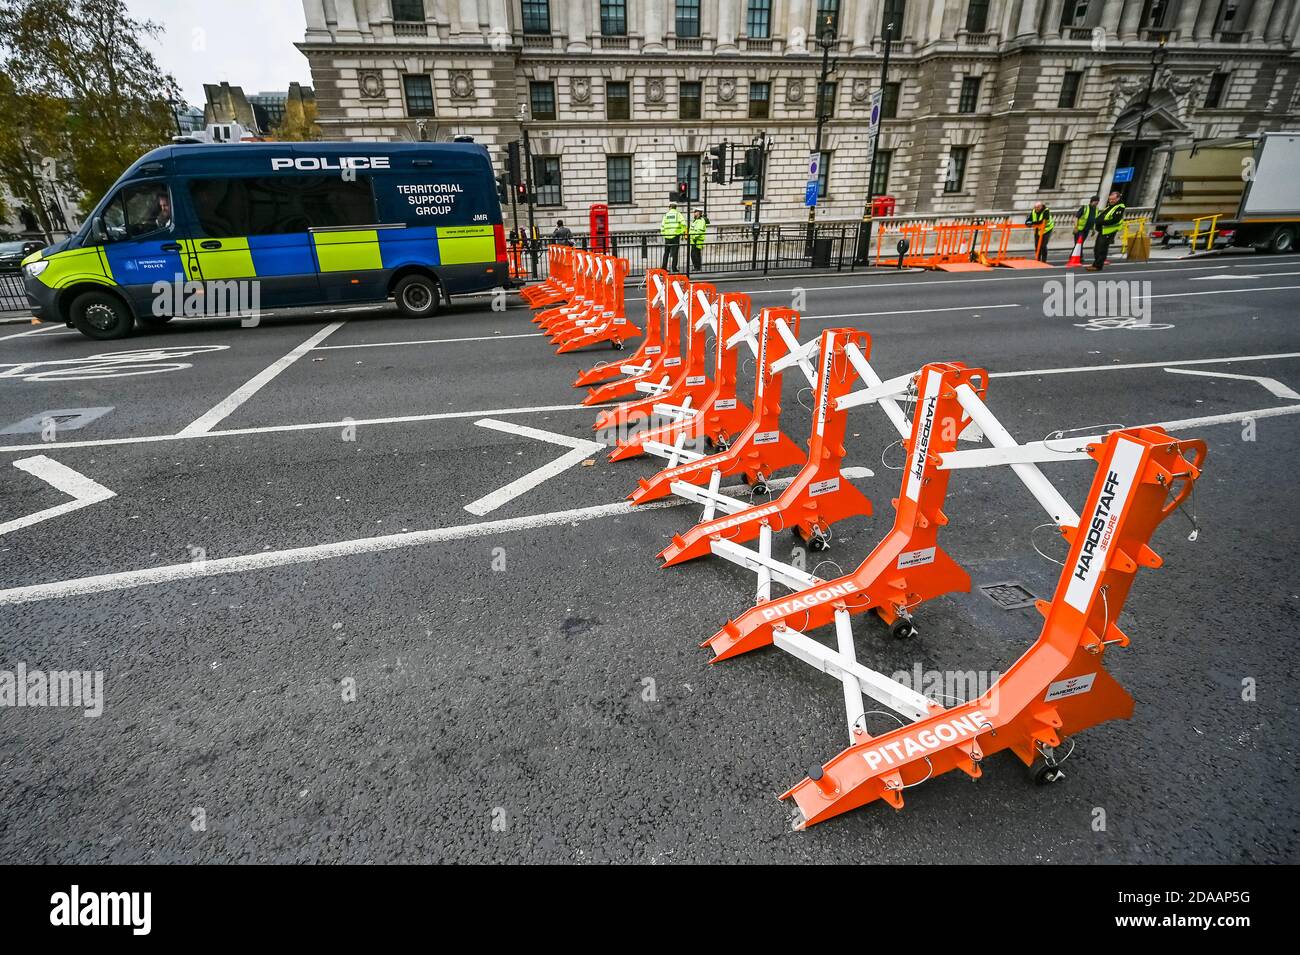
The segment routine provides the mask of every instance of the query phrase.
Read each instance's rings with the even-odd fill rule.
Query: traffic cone
[[[1069,260],[1067,264],[1067,268],[1072,267],[1082,267],[1083,239],[1081,235],[1077,240]]]

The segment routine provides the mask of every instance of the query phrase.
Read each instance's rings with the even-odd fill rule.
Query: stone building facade
[[[506,145],[527,124],[535,165],[550,181],[538,189],[540,225],[548,229],[557,217],[583,228],[590,203],[608,202],[615,230],[656,224],[676,181],[695,178],[709,148],[724,141],[746,145],[765,132],[769,146],[763,221],[803,221],[808,164],[816,135],[823,44],[834,68],[825,87],[819,220],[860,218],[867,193],[872,98],[880,86],[884,31],[893,24],[888,84],[884,89],[876,190],[896,197],[899,213],[945,214],[1024,209],[1039,197],[1061,210],[1111,186],[1116,170],[1132,170],[1126,189],[1130,206],[1151,205],[1158,192],[1170,147],[1205,138],[1300,127],[1300,66],[1294,41],[1300,26],[1299,0],[652,0],[304,0],[307,33],[299,48],[309,60],[325,139],[445,139],[464,133],[487,145],[501,169]],[[745,221],[744,186],[739,183],[698,185],[714,224]]]

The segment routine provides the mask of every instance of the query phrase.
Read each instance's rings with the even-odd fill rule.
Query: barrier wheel
[[[918,632],[912,620],[908,618],[898,618],[890,627],[890,635],[896,639],[902,640],[909,639],[917,635]]]
[[[822,552],[830,549],[830,542],[824,537],[820,535],[813,535],[807,542],[809,549],[814,552]]]
[[[625,344],[620,340],[614,340],[611,342],[611,346],[614,350],[618,350],[620,351],[624,350]]]
[[[1058,764],[1049,764],[1042,756],[1038,754],[1029,768],[1029,774],[1034,783],[1040,786],[1048,785],[1058,782],[1064,778],[1064,774]]]

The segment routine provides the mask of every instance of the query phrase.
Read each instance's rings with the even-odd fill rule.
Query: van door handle
[[[160,247],[160,251],[173,252],[171,251],[179,252],[181,249],[180,243],[170,242],[168,243],[163,243]]]
[[[214,240],[208,240],[200,243],[200,247],[204,249],[218,249],[222,247],[221,242]]]

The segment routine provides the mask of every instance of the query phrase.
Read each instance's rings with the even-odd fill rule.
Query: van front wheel
[[[124,338],[132,332],[134,324],[133,316],[124,303],[113,295],[104,292],[90,291],[80,295],[71,303],[70,314],[74,326],[85,335],[95,340],[111,340]]]
[[[402,278],[394,288],[394,297],[401,315],[411,318],[427,318],[436,315],[439,305],[440,287],[435,279],[421,274],[413,274]]]

